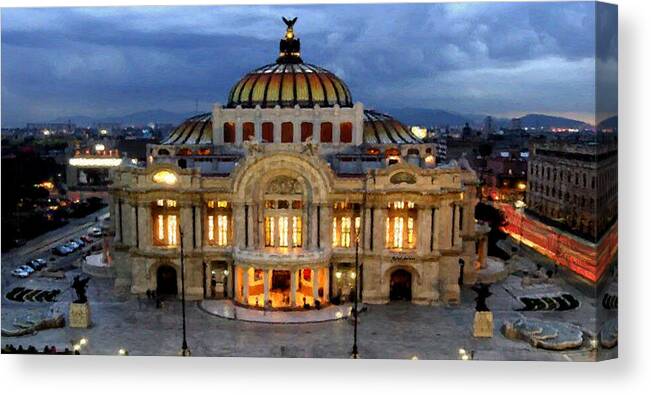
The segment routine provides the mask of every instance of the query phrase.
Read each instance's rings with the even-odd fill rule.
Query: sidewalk
[[[201,309],[209,314],[224,318],[250,322],[277,324],[292,324],[311,323],[331,321],[347,318],[350,316],[352,309],[352,304],[346,304],[338,306],[331,305],[318,310],[294,311],[266,311],[245,308],[240,306],[234,305],[232,301],[228,300],[204,300],[198,305]]]

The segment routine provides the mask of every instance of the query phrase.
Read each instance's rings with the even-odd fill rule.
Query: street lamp
[[[357,220],[355,223],[355,272],[353,278],[355,282],[355,292],[353,312],[354,322],[354,333],[353,346],[352,350],[351,355],[353,359],[358,359],[359,355],[357,343],[358,313],[359,285],[359,238],[360,224]]]
[[[186,337],[186,324],[185,301],[185,295],[184,272],[184,260],[183,237],[183,233],[179,224],[180,244],[180,256],[181,278],[182,300],[182,322],[183,320],[182,329],[182,337],[183,335],[182,345],[181,356],[190,356],[191,354],[190,350],[188,349]]]

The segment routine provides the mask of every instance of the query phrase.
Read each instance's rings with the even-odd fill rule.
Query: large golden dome
[[[343,81],[327,70],[313,65],[301,63],[293,64],[276,63],[264,66],[245,75],[231,90],[227,106],[231,109],[240,105],[244,108],[252,108],[259,105],[263,108],[268,108],[277,106],[284,107],[293,107],[297,104],[301,107],[313,107],[317,104],[322,107],[333,107],[336,103],[341,107],[352,107],[352,98],[349,90]]]
[[[283,19],[287,25],[285,36],[280,42],[280,54],[275,63],[263,66],[248,73],[235,84],[230,92],[227,107],[232,108],[239,106],[246,108],[253,108],[258,105],[263,108],[272,108],[277,105],[281,107],[293,107],[297,105],[304,108],[309,108],[318,105],[322,107],[332,107],[336,105],[343,107],[353,107],[352,97],[348,88],[344,82],[330,71],[314,65],[304,63],[300,55],[300,39],[296,38],[293,31],[293,25],[297,19],[289,20]]]

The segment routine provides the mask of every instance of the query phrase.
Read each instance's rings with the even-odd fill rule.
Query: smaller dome
[[[161,144],[191,145],[212,144],[212,113],[205,113],[189,118],[176,127]]]
[[[372,110],[364,110],[364,134],[363,139],[364,143],[373,144],[417,144],[422,143],[422,140],[416,136],[405,126],[397,120],[393,118],[389,115]]]

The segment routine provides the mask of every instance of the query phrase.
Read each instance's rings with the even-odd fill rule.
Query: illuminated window
[[[350,247],[351,235],[351,218],[349,217],[342,217],[341,220],[341,235],[340,246],[343,247]]]
[[[274,246],[274,234],[275,222],[274,217],[265,217],[265,246]]]
[[[411,217],[409,217],[407,223],[407,242],[411,247],[414,243],[414,219]]]
[[[229,219],[227,215],[218,215],[217,219],[218,237],[217,244],[220,246],[224,246],[228,245],[228,221]]]
[[[355,230],[356,238],[360,232],[361,234],[361,219],[359,216],[355,218]]]
[[[279,247],[288,247],[288,217],[284,216],[282,216],[278,218]]]
[[[336,246],[338,246],[337,239],[337,217],[333,218],[332,238],[333,247]]]
[[[402,248],[403,244],[404,219],[405,218],[399,217],[394,218],[393,235],[393,248]]]
[[[230,237],[229,236],[229,224],[231,216],[231,212],[229,202],[224,200],[216,201],[210,200],[212,201],[207,201],[207,207],[208,209],[206,226],[208,230],[207,235],[208,243],[222,247],[228,245]]]
[[[390,239],[390,218],[386,218],[386,224],[385,239],[387,247],[389,247]]]
[[[158,199],[155,204],[152,204],[152,232],[154,245],[161,246],[176,246],[178,243],[179,222],[178,224],[178,210],[175,200]]]
[[[159,215],[157,216],[158,222],[158,239],[161,241],[163,241],[165,237],[164,217],[163,215]]]
[[[299,216],[296,216],[292,217],[292,238],[293,246],[296,247],[301,247],[302,245],[302,237],[301,228],[302,224],[301,217]]]
[[[208,216],[208,237],[209,241],[213,241],[214,239],[214,216],[210,215],[212,216]]]
[[[177,219],[176,215],[169,215],[168,218],[168,237],[167,241],[169,245],[176,245],[177,243]]]

